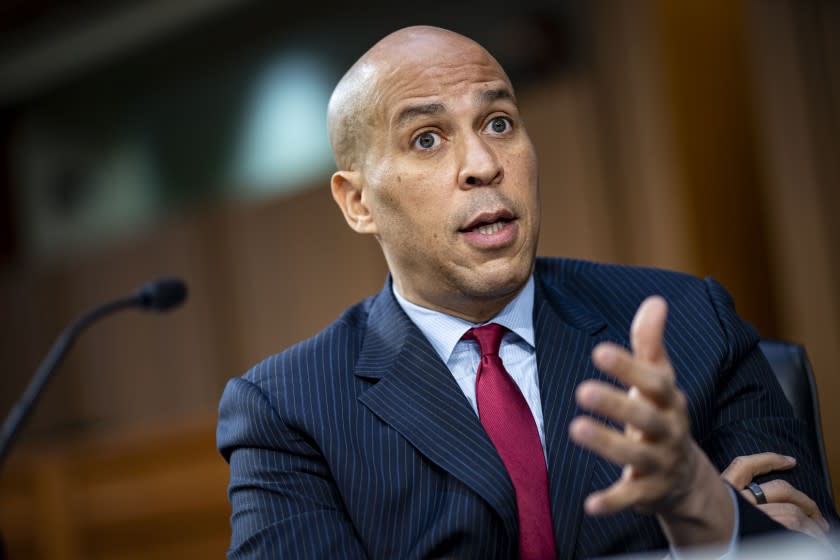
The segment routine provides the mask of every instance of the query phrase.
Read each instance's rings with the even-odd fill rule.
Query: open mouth
[[[463,233],[477,233],[485,235],[492,235],[502,230],[509,223],[515,220],[515,216],[505,210],[489,213],[483,213],[475,218],[465,227],[460,230]]]
[[[501,219],[492,223],[479,225],[466,230],[464,231],[475,232],[485,235],[491,235],[496,233],[502,230],[506,224],[512,220],[505,219]]]

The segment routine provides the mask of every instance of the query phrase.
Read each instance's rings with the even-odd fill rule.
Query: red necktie
[[[477,370],[476,395],[480,420],[505,465],[515,490],[520,530],[519,542],[520,558],[524,560],[543,560],[556,558],[556,554],[549,500],[547,472],[544,455],[537,428],[528,404],[517,386],[504,367],[498,354],[501,341],[506,330],[502,325],[491,323],[469,330],[462,338],[474,340],[480,345],[481,360]]]

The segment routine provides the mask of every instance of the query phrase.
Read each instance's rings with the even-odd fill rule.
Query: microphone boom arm
[[[13,406],[5,420],[0,431],[0,469],[4,463],[16,436],[49,381],[80,333],[97,320],[116,311],[133,307],[161,311],[178,305],[186,298],[186,286],[179,279],[162,279],[146,285],[134,295],[104,304],[80,316],[60,334],[51,347],[47,355],[41,363],[17,403]]]

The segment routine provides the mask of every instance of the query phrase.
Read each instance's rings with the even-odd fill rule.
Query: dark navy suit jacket
[[[217,437],[220,451],[231,464],[230,497],[233,508],[231,558],[516,558],[518,526],[514,491],[502,463],[475,414],[444,363],[395,301],[389,281],[381,292],[351,308],[320,334],[258,364],[243,377],[230,380],[221,401]],[[620,468],[571,443],[567,431],[570,420],[581,413],[574,401],[575,387],[585,379],[606,379],[589,360],[594,345],[607,339],[627,346],[630,323],[643,298],[661,293],[671,306],[664,339],[681,388],[688,397],[692,434],[720,470],[736,456],[769,450],[798,457],[799,466],[782,476],[816,500],[823,512],[834,512],[808,450],[803,447],[802,431],[756,344],[758,334],[736,316],[729,294],[718,283],[671,272],[557,259],[537,259],[534,316],[538,370],[545,429],[553,522],[559,558],[586,557],[668,546],[654,518],[629,511],[606,517],[586,517],[581,502],[590,492],[607,486],[620,476]],[[741,535],[781,528],[742,499],[740,509]]]

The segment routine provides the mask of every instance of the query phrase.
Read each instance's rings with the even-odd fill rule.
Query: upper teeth
[[[480,233],[487,235],[493,234],[499,231],[504,227],[504,222],[499,221],[492,224],[480,226],[474,230]]]

